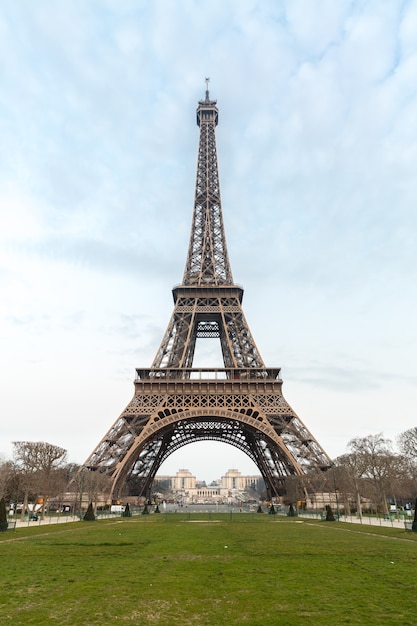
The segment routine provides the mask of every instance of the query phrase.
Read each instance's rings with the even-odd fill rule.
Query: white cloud
[[[324,54],[329,46],[337,45],[343,36],[345,28],[345,21],[351,8],[351,4],[348,0],[336,2],[329,0],[293,0],[286,3],[286,16],[290,31],[296,40],[296,44],[300,52],[314,57],[318,57]]]

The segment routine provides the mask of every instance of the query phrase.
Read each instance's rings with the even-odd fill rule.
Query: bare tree
[[[388,459],[389,466],[387,469],[387,488],[392,502],[397,508],[399,497],[404,504],[404,501],[410,501],[414,499],[416,494],[417,470],[417,464],[413,464],[409,458],[405,455],[397,454],[392,459]]]
[[[384,514],[388,516],[387,493],[392,476],[394,466],[396,465],[396,458],[392,451],[391,441],[384,438],[382,433],[374,435],[369,435],[363,438],[355,438],[350,441],[348,446],[353,454],[357,455],[364,467],[363,476],[367,483],[373,487],[374,495],[377,504],[379,503]]]
[[[44,442],[39,442],[37,446],[37,454],[39,465],[39,476],[41,480],[43,500],[42,505],[42,517],[44,517],[46,504],[48,500],[52,495],[56,495],[62,491],[63,477],[61,470],[66,461],[67,451],[61,447]]]
[[[398,440],[398,444],[400,449],[403,454],[409,457],[412,462],[417,463],[417,427],[415,427],[405,431],[399,435]]]
[[[99,500],[108,500],[111,487],[111,482],[107,474],[100,471],[95,471],[83,466],[73,464],[67,466],[68,490],[74,494],[74,512],[77,508],[81,516],[84,501],[93,503],[96,509]]]
[[[343,491],[345,504],[347,500],[348,506],[345,508],[350,508],[349,503],[349,493],[353,494],[353,496],[357,512],[360,518],[362,518],[362,503],[361,496],[365,495],[364,477],[366,473],[366,464],[362,455],[354,452],[339,456],[335,461],[339,476],[339,482]]]
[[[10,499],[11,478],[13,471],[13,463],[10,461],[0,461],[0,498],[3,497],[6,499]]]
[[[80,516],[82,511],[82,505],[84,486],[85,479],[84,478],[84,469],[80,464],[71,463],[66,465],[67,479],[67,491],[73,494],[73,510],[75,514],[78,508]]]
[[[55,445],[44,442],[13,442],[14,452],[14,458],[17,465],[25,478],[24,485],[24,504],[22,514],[23,516],[28,507],[28,498],[30,490],[37,488],[42,495],[42,517],[44,517],[46,503],[54,491],[54,480],[53,482],[54,471],[63,465],[67,454],[66,450]]]
[[[84,492],[88,494],[88,501],[94,503],[94,508],[96,508],[99,497],[106,496],[110,490],[110,482],[109,478],[106,474],[99,471],[93,471],[85,468],[84,473],[84,487],[83,485]]]
[[[23,498],[23,503],[21,515],[23,520],[25,515],[28,511],[28,506],[29,494],[34,490],[35,484],[35,475],[37,468],[34,464],[32,458],[26,445],[27,442],[13,442],[13,454],[17,476],[18,491],[21,491]]]
[[[299,475],[292,475],[286,477],[285,481],[286,491],[286,504],[294,504],[298,507],[300,502],[304,502],[306,498],[305,494],[304,477]]]

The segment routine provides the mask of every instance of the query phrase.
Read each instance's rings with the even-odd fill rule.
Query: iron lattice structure
[[[218,121],[216,101],[210,100],[207,87],[205,99],[199,102],[197,110],[197,124],[200,129],[194,208],[190,240],[182,284],[173,289],[174,309],[166,331],[151,367],[147,369],[137,369],[134,397],[87,460],[84,467],[106,473],[111,478],[113,498],[120,497],[126,491],[149,498],[153,481],[158,469],[168,456],[181,447],[196,441],[213,440],[231,444],[246,453],[256,464],[264,480],[269,497],[282,495],[285,491],[285,483],[288,476],[306,477],[309,473],[326,469],[331,465],[331,460],[284,398],[279,368],[266,368],[254,341],[242,309],[243,288],[234,284],[227,249],[222,214],[215,132]],[[219,338],[225,368],[193,368],[196,339]]]

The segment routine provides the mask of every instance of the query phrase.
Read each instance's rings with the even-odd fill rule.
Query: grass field
[[[266,515],[236,515],[232,520],[227,516],[193,516],[193,520],[179,514],[168,516],[162,514],[91,522],[79,522],[27,528],[0,534],[0,623],[84,625],[94,624],[219,625],[227,624],[276,625],[400,624],[404,626],[417,624],[417,535],[394,529],[293,519]]]

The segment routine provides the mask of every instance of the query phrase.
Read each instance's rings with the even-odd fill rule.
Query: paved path
[[[340,516],[339,520],[340,522],[358,524],[373,526],[379,526],[403,529],[405,528],[404,523],[406,521],[411,523],[413,518],[408,516],[400,519],[388,519],[365,516],[362,516],[362,520],[358,517],[354,516]],[[315,514],[303,513],[300,517],[300,519],[322,519]]]
[[[68,522],[79,521],[79,517],[75,516],[62,516],[58,517],[45,517],[44,521],[39,518],[37,521],[21,520],[22,519],[10,520],[8,521],[16,521],[16,528],[29,527],[33,527],[42,525],[54,525],[58,523],[64,523]]]
[[[355,516],[348,516],[350,517],[341,516],[339,521],[341,522],[374,526],[379,526],[404,529],[404,521],[411,522],[413,518],[411,516],[403,519],[386,519],[363,516],[362,520]],[[24,520],[16,519],[16,528],[41,526],[48,525],[54,525],[60,523],[74,522],[79,521],[79,516],[65,516],[64,515],[57,517],[47,517],[43,520],[39,519],[35,521]],[[298,518],[301,519],[322,519],[315,514],[311,514],[305,513]],[[239,515],[239,511],[233,511],[233,515]],[[108,517],[120,517],[113,514]],[[174,515],[176,513],[170,513]]]
[[[380,526],[405,529],[404,522],[406,521],[411,523],[413,518],[411,516],[401,519],[390,519],[374,518],[363,516],[362,520],[356,517],[341,517],[339,521],[350,523],[354,523],[366,525],[376,526]]]

